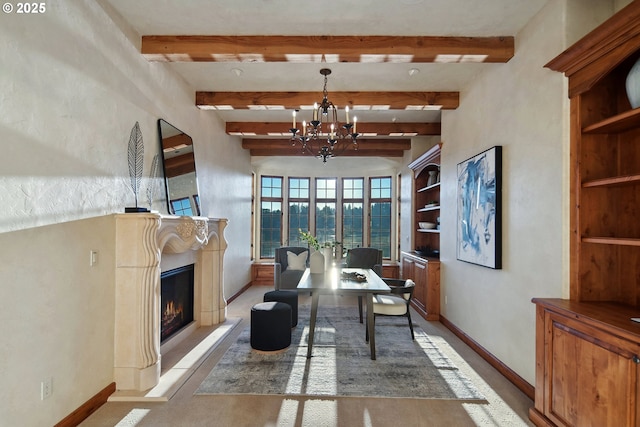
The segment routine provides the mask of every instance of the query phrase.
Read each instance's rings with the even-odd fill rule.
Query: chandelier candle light
[[[327,159],[345,151],[349,146],[348,142],[340,144],[341,140],[350,139],[356,151],[358,147],[357,142],[358,135],[356,126],[357,118],[353,116],[353,123],[350,122],[348,105],[344,108],[346,121],[344,125],[339,124],[337,107],[328,99],[327,84],[327,76],[331,74],[331,70],[325,67],[319,71],[324,77],[323,101],[319,104],[314,102],[312,120],[308,123],[302,120],[302,135],[296,127],[296,120],[297,110],[293,111],[291,134],[292,146],[301,145],[303,153],[313,155],[326,163]]]

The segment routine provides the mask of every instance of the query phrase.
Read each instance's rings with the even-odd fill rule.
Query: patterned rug
[[[411,398],[481,400],[486,399],[476,388],[440,350],[419,326],[414,325],[415,341],[411,340],[410,331],[405,318],[378,317],[376,321],[376,346],[377,360],[371,360],[369,347],[365,340],[365,326],[358,321],[357,308],[324,306],[320,305],[318,312],[312,359],[306,359],[310,307],[300,307],[298,326],[292,330],[292,345],[285,350],[274,353],[258,352],[250,348],[250,328],[246,328],[198,388],[194,394],[269,394],[315,396],[404,397]]]

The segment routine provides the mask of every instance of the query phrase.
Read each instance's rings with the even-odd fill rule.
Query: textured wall
[[[441,260],[442,264],[442,314],[531,384],[535,378],[535,312],[531,297],[568,297],[569,233],[568,205],[569,195],[569,118],[566,80],[562,74],[545,69],[544,65],[576,40],[613,12],[613,8],[584,8],[581,1],[551,1],[516,37],[516,56],[506,64],[478,76],[461,95],[460,107],[455,111],[443,113],[442,130],[445,147],[443,151]],[[503,270],[494,270],[456,260],[456,172],[457,164],[495,145],[503,145],[503,259]]]
[[[249,242],[251,170],[248,153],[240,148],[238,141],[224,134],[224,127],[213,112],[203,112],[194,107],[194,92],[164,64],[146,62],[138,52],[139,37],[100,7],[98,2],[48,1],[46,13],[39,15],[0,14],[0,140],[3,148],[0,163],[0,294],[3,305],[0,316],[3,339],[0,348],[2,387],[0,393],[0,425],[40,426],[54,424],[113,381],[113,335],[114,313],[113,262],[113,243],[106,227],[109,215],[135,203],[128,184],[127,145],[132,125],[139,121],[145,144],[144,176],[148,176],[153,155],[159,152],[157,118],[163,118],[193,136],[204,215],[231,218],[225,234],[229,244],[225,261],[225,295],[232,295],[249,281]],[[40,382],[47,377],[53,377],[53,396],[40,401]],[[160,193],[152,208],[166,213],[166,202]],[[98,250],[98,265],[89,268],[89,251]]]

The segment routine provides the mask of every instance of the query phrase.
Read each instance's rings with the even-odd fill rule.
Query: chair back
[[[415,282],[410,279],[402,280],[404,279],[390,279],[384,278],[383,281],[391,288],[390,293],[400,295],[407,301],[407,304],[409,304],[413,295],[415,288]]]
[[[281,264],[281,270],[284,271],[288,268],[288,260],[287,253],[288,251],[296,254],[297,255],[305,251],[309,251],[310,248],[293,246],[287,247],[280,247],[275,249],[275,256],[274,262]],[[309,265],[309,255],[306,262],[307,268]]]
[[[375,248],[353,248],[348,250],[346,260],[346,267],[351,268],[362,268],[373,269],[380,276],[382,272],[382,250]]]

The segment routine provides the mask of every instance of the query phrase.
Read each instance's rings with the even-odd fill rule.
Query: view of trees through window
[[[288,177],[284,188],[285,178],[277,176],[260,176],[260,183],[260,258],[273,258],[276,248],[285,244],[291,246],[306,246],[306,243],[300,240],[299,230],[308,231],[315,235],[320,243],[340,241],[344,251],[352,248],[368,246],[381,249],[385,258],[391,258],[391,199],[392,181],[391,177],[371,177],[366,188],[364,177],[342,178],[339,182],[337,178],[318,177],[312,182],[310,177]],[[369,216],[369,221],[365,223],[365,215]]]
[[[281,246],[282,214],[282,184],[283,180],[282,177],[277,177],[263,176],[261,179],[261,202],[260,249],[260,256],[266,258],[274,257],[276,248]]]

